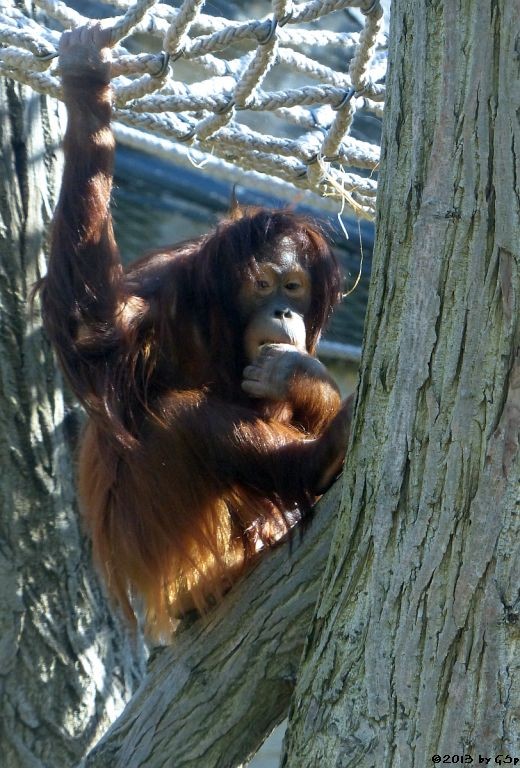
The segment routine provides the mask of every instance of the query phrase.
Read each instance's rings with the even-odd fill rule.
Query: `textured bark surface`
[[[482,0],[421,2],[394,0],[390,40],[390,66],[378,230],[353,443],[346,472],[345,496],[316,618],[293,701],[283,766],[422,768],[432,764],[432,755],[468,755],[478,764],[479,756],[520,755],[519,563],[520,481],[520,262],[520,5],[518,0]]]
[[[328,552],[341,490],[336,486],[320,502],[303,536],[296,532],[294,538],[263,555],[255,569],[230,591],[222,605],[208,617],[178,631],[171,647],[162,649],[152,662],[143,684],[119,719],[85,762],[85,768],[157,768],[167,766],[178,768],[230,768],[246,762],[257,750],[267,735],[286,715],[306,634],[308,630]]]
[[[64,402],[61,383],[51,351],[42,334],[37,315],[31,324],[27,297],[32,286],[44,269],[43,245],[60,178],[56,155],[61,129],[55,105],[9,81],[0,78],[0,469],[0,762],[3,768],[63,768],[74,765],[120,711],[140,673],[135,651],[109,613],[90,566],[90,556],[80,531],[74,497],[73,443],[78,421]]]

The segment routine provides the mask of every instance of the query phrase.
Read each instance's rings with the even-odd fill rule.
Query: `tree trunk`
[[[61,130],[56,105],[5,79],[0,80],[0,463],[3,472],[0,484],[0,743],[2,768],[66,767],[74,765],[121,709],[139,675],[139,652],[131,647],[118,623],[111,617],[90,566],[90,557],[80,531],[74,499],[73,444],[78,425],[77,416],[65,403],[53,356],[36,319],[29,323],[28,293],[44,269],[43,247],[60,175],[56,155]]]
[[[283,765],[298,768],[309,766],[425,768],[436,754],[451,763],[479,764],[479,758],[508,754],[520,758],[519,605],[520,357],[520,211],[518,186],[520,177],[520,5],[518,0],[468,0],[464,3],[394,0],[390,38],[390,62],[375,256],[353,441],[346,472],[346,493],[318,608],[293,701]]]

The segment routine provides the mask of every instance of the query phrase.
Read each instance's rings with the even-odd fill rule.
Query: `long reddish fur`
[[[269,544],[287,529],[286,513],[296,507],[305,512],[313,500],[313,466],[316,440],[340,408],[339,395],[325,385],[294,382],[290,403],[275,405],[253,401],[241,391],[242,370],[247,363],[242,348],[243,323],[235,298],[253,255],[289,237],[296,242],[312,281],[312,307],[306,318],[308,352],[313,354],[322,328],[339,295],[340,277],[336,261],[316,225],[287,211],[237,210],[208,235],[147,256],[123,271],[113,233],[110,205],[114,143],[110,127],[111,97],[109,84],[63,77],[69,121],[64,143],[65,163],[61,193],[54,220],[48,273],[42,284],[43,320],[70,384],[89,415],[79,455],[79,492],[96,559],[110,590],[129,616],[133,616],[131,593],[143,596],[149,631],[157,634],[169,628],[172,618],[193,607],[204,609],[211,597],[220,594],[261,544]]]

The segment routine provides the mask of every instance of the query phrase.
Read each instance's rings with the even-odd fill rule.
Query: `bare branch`
[[[179,630],[172,646],[162,649],[154,656],[142,685],[121,716],[83,763],[83,768],[154,768],[171,764],[178,768],[230,768],[246,761],[254,753],[271,730],[286,715],[304,642],[310,623],[329,549],[341,492],[341,483],[337,483],[316,508],[313,518],[301,536],[297,531],[293,539],[266,553],[255,568],[231,590],[222,604],[209,616]]]

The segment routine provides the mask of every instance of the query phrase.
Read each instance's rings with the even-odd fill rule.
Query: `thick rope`
[[[114,119],[134,130],[115,130],[121,140],[164,155],[167,142],[180,142],[195,152],[210,153],[213,174],[220,161],[228,176],[232,165],[278,178],[278,187],[307,189],[348,206],[361,218],[374,218],[376,182],[372,177],[380,159],[377,145],[353,139],[349,135],[356,112],[363,110],[381,118],[384,87],[378,82],[384,75],[385,58],[381,50],[382,10],[378,0],[311,0],[297,3],[292,0],[272,0],[266,18],[246,21],[230,20],[203,14],[204,0],[184,0],[178,9],[152,0],[104,0],[107,7],[122,14],[104,21],[111,29],[113,56]],[[62,99],[57,57],[60,33],[27,17],[9,0],[5,0],[0,11],[0,73],[41,92]],[[345,33],[324,29],[324,16],[354,6],[365,15],[365,24],[360,33]],[[34,0],[42,10],[66,29],[90,21],[60,0]],[[163,53],[130,53],[122,41],[136,33],[149,35],[159,40]],[[297,77],[296,87],[272,90],[278,68]],[[339,70],[321,62],[321,51],[325,46],[329,55],[334,47],[343,62]],[[270,113],[269,132],[248,125],[250,116]],[[193,82],[185,83],[185,65],[180,79],[176,74],[182,62],[190,63]],[[294,26],[312,22],[320,27],[311,29]]]

